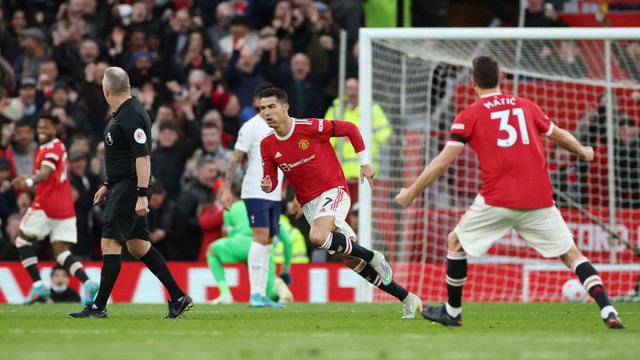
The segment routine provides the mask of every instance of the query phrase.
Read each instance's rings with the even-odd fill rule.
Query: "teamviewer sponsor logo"
[[[315,158],[315,154],[314,154],[309,157],[305,158],[304,158],[293,163],[288,164],[284,163],[283,164],[279,164],[280,169],[284,172],[288,172],[292,169],[296,167],[306,163],[314,159]]]

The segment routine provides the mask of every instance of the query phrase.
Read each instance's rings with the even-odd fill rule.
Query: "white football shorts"
[[[43,240],[48,234],[51,242],[58,241],[68,242],[73,244],[77,243],[77,236],[76,217],[61,219],[52,219],[48,218],[44,210],[36,210],[29,208],[21,221],[19,228],[27,237]]]
[[[324,192],[314,199],[302,206],[304,215],[309,224],[312,224],[315,219],[326,216],[335,216],[334,224],[339,232],[343,233],[347,239],[351,238],[356,241],[356,234],[346,221],[347,216],[351,205],[350,198],[347,192],[341,186]]]
[[[460,220],[454,230],[465,252],[470,255],[477,257],[484,255],[495,242],[514,229],[539,253],[546,258],[557,257],[568,252],[574,244],[573,236],[561,215],[559,210],[554,206],[546,208],[529,210],[518,210],[487,205],[483,197],[479,194],[470,207]]]

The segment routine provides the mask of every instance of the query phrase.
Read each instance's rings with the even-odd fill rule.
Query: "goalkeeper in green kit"
[[[223,264],[236,263],[242,263],[247,264],[249,250],[253,241],[253,235],[249,217],[245,203],[239,198],[240,190],[236,189],[233,193],[233,202],[230,209],[223,212],[223,229],[228,235],[215,241],[208,248],[206,256],[208,265],[217,283],[220,293],[219,297],[213,300],[211,304],[231,304],[234,300],[224,274]],[[284,244],[284,261],[279,277],[275,275],[275,263],[270,255],[266,288],[267,297],[273,302],[286,303],[293,301],[293,296],[283,279],[290,279],[291,249],[291,240],[286,230],[280,224],[279,238]]]

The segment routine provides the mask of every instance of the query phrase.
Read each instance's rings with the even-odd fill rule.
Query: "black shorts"
[[[135,212],[135,207],[137,200],[137,182],[132,180],[122,180],[112,185],[107,200],[105,212],[104,223],[102,231],[102,238],[110,238],[115,239],[124,244],[127,240],[134,239],[149,240],[149,230],[148,221],[146,216],[138,216]]]

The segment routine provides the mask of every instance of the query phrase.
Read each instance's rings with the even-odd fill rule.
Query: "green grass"
[[[640,346],[640,303],[617,304],[617,308],[627,329],[617,331],[606,329],[594,304],[503,304],[473,303],[464,305],[464,325],[460,328],[447,328],[421,319],[401,320],[400,304],[339,304],[295,304],[286,309],[250,309],[246,304],[226,306],[197,305],[180,320],[161,320],[167,306],[153,305],[109,305],[109,319],[68,319],[65,313],[81,309],[76,305],[36,305],[30,306],[0,305],[0,353],[2,359],[136,359],[419,359],[638,359]]]

